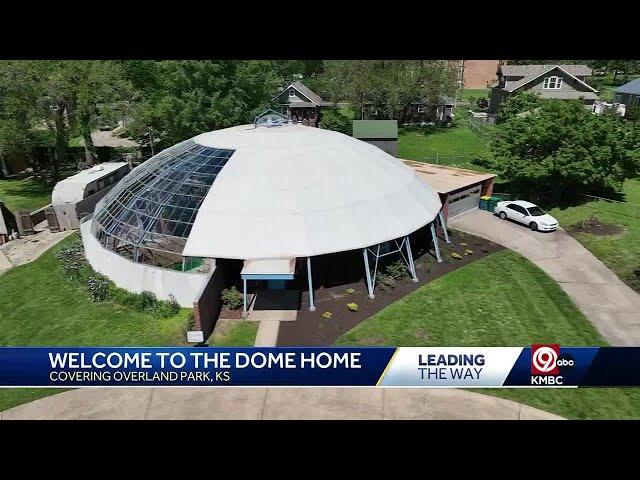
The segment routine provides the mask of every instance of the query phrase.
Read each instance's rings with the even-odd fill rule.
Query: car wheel
[[[502,220],[506,220],[507,216],[507,214],[503,211],[502,210],[499,214],[499,216]]]
[[[531,230],[533,231],[537,231],[538,230],[538,226],[536,222],[531,222],[529,225]]]

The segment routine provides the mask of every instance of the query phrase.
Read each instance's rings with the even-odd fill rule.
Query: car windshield
[[[545,214],[545,213],[540,207],[536,206],[532,206],[527,208],[531,216],[540,216]]]

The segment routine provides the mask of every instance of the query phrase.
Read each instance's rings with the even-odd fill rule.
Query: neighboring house
[[[436,104],[430,104],[423,100],[419,100],[412,103],[406,111],[401,113],[400,118],[396,119],[402,124],[408,124],[437,123],[443,124],[450,123],[453,119],[454,103],[454,99],[450,97],[442,95]],[[365,104],[362,108],[362,120],[381,120],[386,119],[386,115],[381,110],[370,104]]]
[[[625,84],[616,89],[615,94],[615,101],[623,104],[629,107],[636,107],[640,108],[640,78],[639,78]]]
[[[336,104],[326,101],[299,81],[290,84],[279,92],[272,100],[279,105],[280,112],[290,120],[312,126],[317,127],[320,120],[323,108],[334,108]]]
[[[353,137],[378,147],[392,156],[397,157],[398,127],[396,120],[353,120]]]
[[[589,108],[598,98],[598,91],[586,83],[587,77],[591,75],[591,69],[585,65],[500,65],[498,69],[498,85],[492,88],[490,96],[489,113],[494,114],[498,113],[499,106],[511,96],[520,92],[527,91],[539,94],[542,98],[566,100],[571,99],[579,99]]]

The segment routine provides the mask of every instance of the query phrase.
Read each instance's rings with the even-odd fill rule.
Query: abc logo
[[[561,368],[570,368],[574,367],[575,363],[574,358],[569,354],[561,354],[558,358],[556,362],[556,365]]]

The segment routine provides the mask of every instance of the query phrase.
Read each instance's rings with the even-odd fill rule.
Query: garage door
[[[455,192],[449,195],[448,217],[452,218],[479,206],[481,190],[481,185],[480,184]]]

